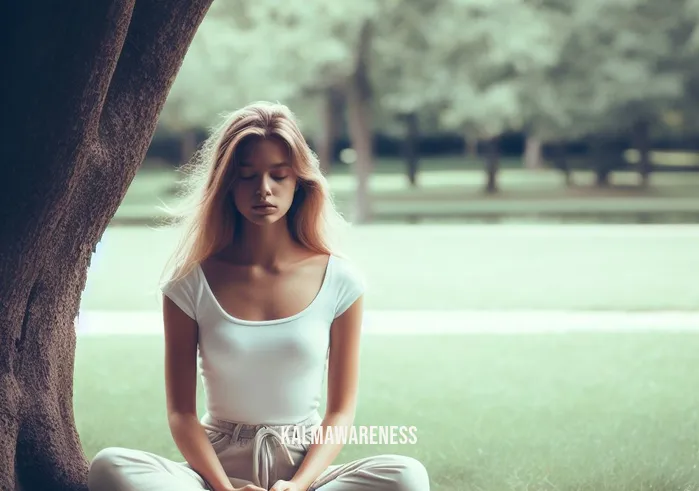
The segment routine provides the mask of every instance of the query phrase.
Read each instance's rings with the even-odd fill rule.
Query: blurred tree
[[[13,69],[5,75],[3,148],[7,170],[0,194],[0,302],[3,306],[0,326],[0,490],[87,490],[87,463],[75,425],[73,409],[73,377],[76,337],[76,321],[87,272],[95,247],[117,209],[145,155],[166,96],[192,38],[211,0],[175,0],[168,2],[54,2],[37,9],[35,5],[14,2],[2,11],[2,31],[6,37],[6,60]]]
[[[432,52],[427,70],[431,77],[429,96],[442,107],[442,121],[447,127],[473,136],[484,143],[486,162],[486,193],[497,192],[497,175],[499,164],[498,138],[505,130],[522,127],[523,123],[520,93],[520,78],[523,74],[552,65],[557,59],[554,32],[547,16],[543,16],[534,3],[523,0],[507,0],[500,2],[490,2],[486,0],[452,0],[441,2],[428,19],[429,25],[426,29]]]
[[[342,115],[345,109],[345,98],[342,90],[336,86],[329,87],[320,95],[321,115],[319,119],[322,123],[316,132],[317,136],[316,141],[317,154],[324,173],[329,174],[332,169],[332,165],[335,159],[335,144],[341,131],[342,125]]]
[[[650,131],[659,122],[661,113],[675,101],[683,97],[683,78],[680,67],[676,62],[677,41],[687,34],[682,21],[684,0],[669,0],[662,2],[650,0],[637,0],[611,3],[597,0],[586,4],[578,13],[580,25],[578,31],[583,41],[593,45],[593,49],[588,48],[589,56],[593,57],[595,68],[588,78],[594,95],[589,106],[598,113],[592,116],[598,131],[608,134],[615,134],[621,130],[632,135],[633,146],[639,151],[640,185],[647,185],[651,169],[650,154]],[[609,166],[602,165],[598,172],[598,184],[607,185]]]
[[[203,21],[188,50],[159,118],[159,124],[170,132],[176,134],[180,140],[180,160],[177,164],[185,164],[195,152],[197,144],[196,133],[199,128],[211,126],[215,116],[235,102],[236,90],[230,90],[231,86],[219,77],[217,62],[223,49],[212,48],[211,43],[215,40],[223,40],[231,31],[227,29],[222,29],[214,15],[208,15]]]
[[[195,39],[163,113],[162,123],[183,128],[191,121],[208,121],[214,113],[258,99],[283,100],[298,112],[326,173],[330,171],[334,144],[346,121],[357,159],[352,165],[357,176],[357,222],[370,216],[368,181],[373,164],[372,129],[403,137],[408,181],[416,185],[419,156],[417,143],[422,131],[435,131],[435,125],[420,122],[439,113],[439,128],[464,133],[468,151],[475,154],[480,139],[486,153],[487,191],[497,190],[498,146],[495,138],[505,130],[523,131],[527,137],[524,161],[526,167],[540,167],[542,148],[551,148],[554,165],[565,172],[567,182],[573,182],[565,156],[566,141],[587,138],[600,154],[594,161],[599,184],[605,185],[612,169],[624,163],[620,155],[603,151],[603,141],[632,134],[639,153],[642,182],[646,182],[650,168],[650,136],[668,109],[679,110],[685,123],[693,120],[686,102],[698,80],[692,68],[696,57],[687,38],[694,30],[696,0],[671,0],[666,5],[652,0],[592,0],[582,3],[571,0],[509,0],[494,3],[483,0],[418,0],[390,1],[364,0],[347,5],[310,0],[282,10],[276,0],[239,5],[217,3]]]
[[[527,150],[535,150],[541,143],[553,143],[554,165],[566,173],[566,181],[570,183],[570,172],[564,158],[565,139],[590,138],[598,185],[607,185],[611,170],[623,164],[621,155],[609,153],[605,148],[605,141],[631,133],[634,147],[638,150],[641,184],[647,184],[650,171],[650,130],[656,127],[662,113],[682,97],[682,76],[676,48],[688,34],[682,21],[684,0],[661,3],[650,0],[632,0],[612,2],[605,0],[592,0],[584,3],[567,0],[544,0],[537,5],[541,18],[547,18],[555,39],[554,45],[559,47],[556,63],[526,72],[519,77],[521,103],[528,140]],[[537,160],[536,151],[530,151],[525,159],[530,165]]]
[[[574,3],[570,0],[542,0],[537,2],[529,2],[533,13],[541,24],[540,29],[547,34],[538,45],[540,56],[528,64],[527,68],[521,71],[515,82],[523,124],[521,129],[526,136],[523,162],[525,168],[536,169],[543,167],[543,147],[549,141],[554,141],[556,145],[556,165],[566,172],[566,181],[570,183],[570,175],[565,160],[564,135],[573,125],[568,113],[561,83],[561,73],[566,71],[560,69],[562,62],[562,48],[571,31]]]
[[[515,82],[523,122],[522,129],[526,136],[524,163],[525,168],[540,168],[543,164],[543,149],[546,144],[552,148],[553,165],[564,173],[566,185],[572,185],[572,174],[566,158],[566,141],[583,136],[585,131],[581,123],[581,113],[589,102],[581,94],[581,84],[585,84],[586,72],[595,69],[581,62],[581,54],[569,49],[571,38],[575,36],[575,3],[570,0],[543,0],[536,5],[538,19],[548,26],[549,42],[544,46],[547,57],[529,65],[529,68],[520,74]]]
[[[426,70],[431,52],[426,30],[430,28],[430,24],[425,22],[425,18],[433,14],[439,2],[435,0],[405,0],[396,5],[392,5],[379,17],[374,51],[375,69],[372,74],[377,97],[378,111],[386,112],[397,119],[403,127],[403,154],[406,161],[407,180],[411,186],[416,186],[419,161],[420,116],[436,112],[435,102],[430,96],[429,86],[431,82]]]
[[[675,104],[670,110],[674,114],[669,125],[678,130],[688,132],[699,127],[699,0],[687,0],[684,6],[683,24],[688,33],[686,37],[677,42],[679,48],[675,50],[676,63],[683,68],[684,82],[684,97]]]
[[[651,0],[631,0],[612,2],[605,0],[593,0],[577,3],[567,14],[567,21],[561,20],[567,31],[557,65],[532,78],[541,91],[556,96],[531,99],[529,119],[533,127],[553,138],[588,136],[592,144],[598,185],[607,185],[610,172],[622,163],[620,155],[611,155],[603,149],[605,140],[631,133],[634,145],[640,154],[639,170],[642,184],[647,184],[651,166],[649,136],[651,128],[658,122],[661,113],[682,95],[682,75],[675,60],[677,28],[681,24],[682,4],[685,0],[674,0],[662,3]],[[549,103],[555,98],[557,104]]]
[[[373,94],[369,76],[370,68],[370,56],[374,33],[374,21],[367,17],[362,20],[359,32],[352,70],[346,83],[349,132],[357,157],[354,167],[357,180],[357,189],[354,220],[360,224],[371,220],[371,210],[369,190],[369,179],[373,166],[373,126],[371,120]]]
[[[203,21],[192,42],[171,90],[158,122],[165,128],[180,135],[182,143],[182,156],[184,161],[188,160],[195,151],[197,129],[211,127],[220,115],[243,106],[254,100],[263,99],[272,93],[274,99],[285,99],[295,94],[296,86],[271,77],[262,84],[255,75],[261,62],[267,68],[268,58],[251,58],[248,51],[250,39],[242,30],[249,24],[244,6],[231,10],[229,3],[214,3],[209,13]],[[232,11],[236,15],[228,15]]]

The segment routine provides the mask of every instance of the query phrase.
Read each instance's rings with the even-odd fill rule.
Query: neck
[[[268,267],[277,265],[294,248],[295,244],[288,229],[286,216],[273,224],[265,226],[260,226],[243,219],[233,244],[233,250],[238,261],[242,263],[260,265]]]

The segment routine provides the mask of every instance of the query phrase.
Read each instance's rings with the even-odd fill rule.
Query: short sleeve
[[[176,281],[168,281],[161,287],[161,291],[169,298],[187,315],[191,318],[196,320],[197,288],[195,280],[196,278],[196,269]]]
[[[362,273],[353,262],[347,259],[337,259],[337,301],[334,318],[336,318],[343,314],[366,290],[366,283]]]

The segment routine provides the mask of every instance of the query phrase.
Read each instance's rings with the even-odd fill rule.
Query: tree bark
[[[0,303],[3,307],[0,325],[0,490],[86,490],[87,463],[76,428],[73,411],[73,376],[76,336],[75,321],[92,254],[144,157],[167,94],[193,36],[212,0],[175,0],[171,2],[125,1],[57,2],[37,8],[30,3],[13,3],[1,13],[10,58],[4,65],[12,67],[3,92],[5,180],[0,180]]]
[[[652,165],[650,158],[650,138],[649,134],[650,130],[648,122],[644,120],[639,120],[634,127],[634,145],[639,153],[639,159],[638,167],[641,187],[647,187],[649,184]]]
[[[489,194],[495,193],[498,191],[497,182],[497,176],[499,169],[499,137],[494,137],[487,140],[486,145],[485,158],[486,176],[487,178],[485,191]]]
[[[334,152],[335,144],[339,131],[339,124],[338,117],[342,109],[342,95],[336,88],[332,87],[325,90],[322,95],[321,106],[321,127],[318,142],[318,156],[322,170],[326,175],[330,173],[335,156]]]
[[[543,164],[541,152],[542,152],[542,143],[540,139],[532,136],[527,136],[525,143],[524,165],[526,169],[538,170],[543,168]]]
[[[414,111],[403,116],[406,127],[406,137],[404,141],[404,156],[406,160],[406,169],[409,182],[412,187],[417,187],[417,176],[419,164],[419,151],[418,147],[419,139],[419,131],[418,116]]]
[[[354,72],[348,80],[347,91],[349,131],[353,146],[358,158],[354,164],[354,169],[357,182],[353,221],[360,224],[369,222],[371,218],[371,207],[369,191],[369,180],[373,165],[373,140],[371,124],[371,89],[368,70],[373,27],[371,21],[367,20],[361,28]]]

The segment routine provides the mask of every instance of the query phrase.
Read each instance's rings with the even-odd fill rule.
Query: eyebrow
[[[286,167],[290,167],[290,164],[286,162],[279,162],[281,163],[272,164],[271,167],[273,168]],[[252,164],[248,162],[242,161],[244,162],[240,162],[240,167],[252,167]]]

